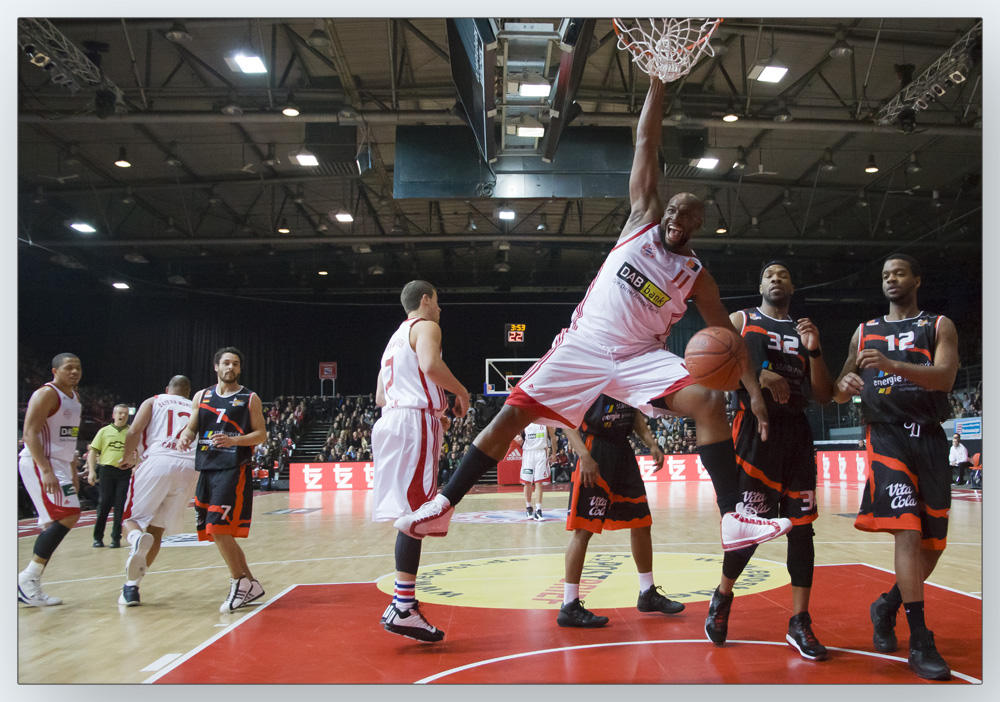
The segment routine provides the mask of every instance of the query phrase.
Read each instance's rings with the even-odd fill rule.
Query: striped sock
[[[394,603],[397,609],[403,612],[409,611],[415,605],[415,581],[408,582],[395,580]]]

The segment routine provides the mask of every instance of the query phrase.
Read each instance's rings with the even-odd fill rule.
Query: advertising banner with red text
[[[817,484],[834,483],[843,483],[859,485],[867,482],[868,470],[867,452],[858,450],[837,450],[833,451],[818,451],[816,456],[817,468]]]
[[[372,489],[373,465],[371,461],[363,462],[290,463],[289,492],[316,492],[342,490],[355,490]]]

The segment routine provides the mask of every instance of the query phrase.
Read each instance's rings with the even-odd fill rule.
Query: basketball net
[[[635,64],[643,71],[658,78],[664,83],[673,81],[689,72],[704,54],[715,55],[709,40],[723,18],[675,18],[653,19],[625,19],[613,18],[613,27],[618,39],[618,47],[631,53]]]

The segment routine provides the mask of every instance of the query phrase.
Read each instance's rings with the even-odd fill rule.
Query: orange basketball
[[[714,390],[737,390],[740,378],[746,369],[748,360],[747,352],[741,338],[734,330],[718,327],[707,327],[694,335],[687,345],[684,356],[686,368],[693,379],[699,384]]]

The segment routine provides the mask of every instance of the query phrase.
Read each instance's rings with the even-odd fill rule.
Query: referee
[[[94,548],[104,547],[104,534],[108,515],[114,506],[114,515],[110,548],[119,548],[122,534],[122,519],[128,488],[132,474],[132,468],[120,469],[118,466],[123,456],[125,438],[127,433],[129,409],[125,404],[119,404],[114,407],[112,413],[113,423],[101,428],[91,443],[87,458],[88,472],[88,482],[92,485],[97,484],[99,488],[99,502],[94,529]]]

